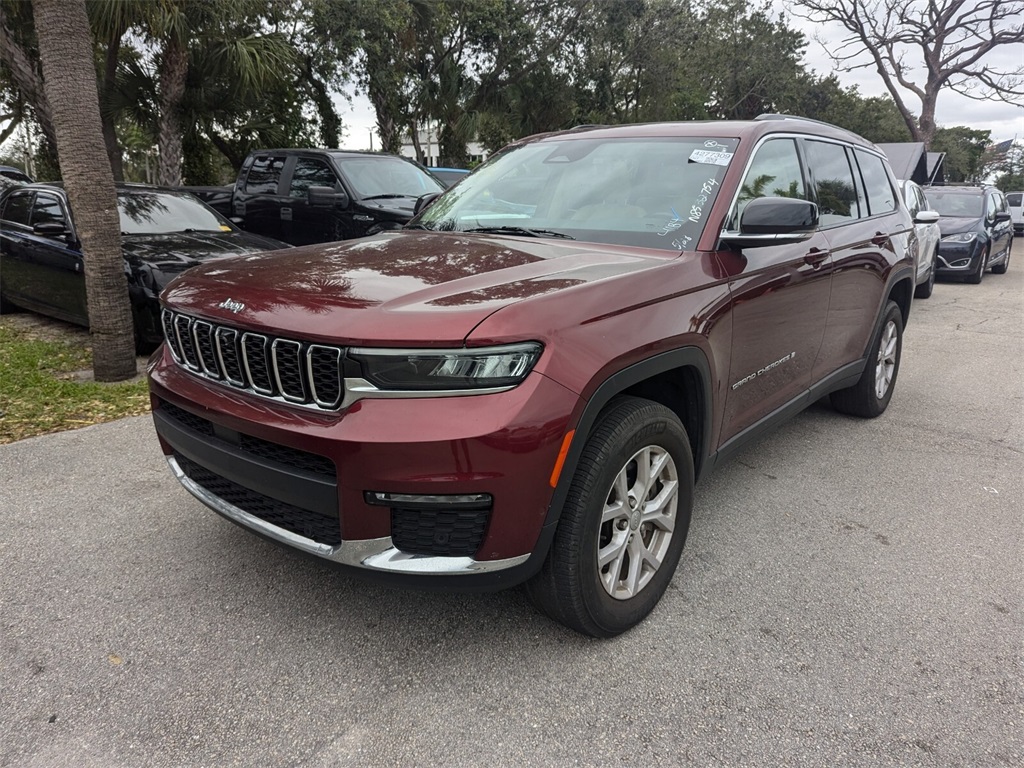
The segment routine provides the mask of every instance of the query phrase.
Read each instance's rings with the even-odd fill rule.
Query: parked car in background
[[[0,178],[22,184],[31,183],[33,180],[25,173],[16,167],[4,165],[0,165]]]
[[[915,298],[929,298],[933,291],[936,274],[937,250],[940,237],[939,214],[929,209],[925,193],[919,185],[910,180],[901,180],[900,185],[904,201],[913,218],[917,241],[917,249],[915,255],[915,265],[916,281]]]
[[[136,343],[140,350],[157,345],[162,338],[158,296],[169,280],[194,265],[228,255],[249,254],[289,247],[285,243],[239,231],[236,227],[193,196],[174,190],[128,184],[118,186],[117,195],[126,274],[133,315]],[[37,183],[7,190],[0,199],[0,309],[7,310],[12,305],[83,325],[89,325],[81,247],[66,194],[61,185]]]
[[[1008,209],[1011,215],[1011,219],[1015,233],[1024,234],[1024,192],[1018,191],[1006,193],[1006,198]]]
[[[882,415],[893,396],[914,288],[913,224],[884,154],[866,140],[824,123],[772,115],[756,121],[625,125],[549,134],[519,141],[438,198],[404,229],[354,241],[202,266],[174,280],[162,294],[166,343],[149,369],[154,421],[171,470],[186,489],[220,515],[265,537],[371,576],[423,588],[502,589],[525,581],[539,609],[580,632],[605,637],[630,629],[653,609],[672,579],[688,530],[695,481],[771,428],[828,394],[842,413],[865,417]]]
[[[417,199],[428,194],[436,194],[444,190],[444,185],[413,161],[395,155],[327,149],[290,149],[256,150],[247,157],[232,188],[209,187],[182,188],[196,193],[239,224],[242,229],[296,245],[347,240],[382,230],[399,228],[412,218]]]
[[[995,274],[1006,273],[1012,249],[1013,228],[1005,197],[997,188],[986,186],[929,186],[926,194],[931,205],[940,215],[941,237],[938,252],[938,277],[957,277],[969,283],[980,283],[986,270],[990,267]]]
[[[434,167],[428,169],[432,174],[443,182],[446,187],[450,187],[470,173],[470,171],[466,169],[439,167]]]

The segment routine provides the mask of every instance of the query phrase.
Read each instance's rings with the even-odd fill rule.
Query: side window
[[[735,209],[730,219],[728,229],[738,229],[739,217],[745,207],[751,200],[762,197],[785,197],[803,199],[808,199],[801,166],[795,142],[791,139],[773,139],[764,143],[757,151],[741,186]]]
[[[1008,205],[1015,207],[1022,207],[1022,200],[1024,200],[1024,193],[1015,192],[1013,193],[1009,193],[1006,198]]]
[[[32,209],[31,222],[32,226],[43,223],[59,223],[67,228],[67,222],[65,214],[58,198],[48,194],[38,193]]]
[[[871,216],[892,212],[897,209],[897,200],[883,161],[880,157],[860,150],[854,150],[865,186],[868,206]]]
[[[924,209],[923,201],[917,188],[911,185],[907,181],[906,192],[906,203],[912,217],[916,217],[919,212]]]
[[[273,195],[277,194],[282,169],[285,163],[285,157],[264,155],[255,158],[246,178],[244,191],[249,194],[264,194]]]
[[[915,188],[916,198],[917,196],[919,210],[930,210],[930,205],[923,191],[919,188]]]
[[[32,203],[34,196],[34,192],[23,192],[12,194],[6,201],[2,216],[3,220],[12,223],[21,225],[26,227],[30,226],[30,215]]]
[[[310,186],[322,186],[334,188],[337,181],[335,174],[325,162],[317,159],[309,158],[298,158],[295,166],[290,185],[289,195],[293,198],[304,198]]]
[[[822,226],[827,226],[849,222],[860,217],[857,190],[845,149],[842,145],[810,140],[806,142],[807,154]]]

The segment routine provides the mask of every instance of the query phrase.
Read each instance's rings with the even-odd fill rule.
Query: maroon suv
[[[171,468],[186,489],[222,516],[267,537],[341,565],[420,587],[494,590],[526,582],[536,604],[550,616],[584,633],[606,637],[629,629],[652,610],[672,577],[687,535],[695,481],[747,442],[827,394],[843,413],[872,417],[884,412],[894,389],[914,284],[913,227],[883,154],[858,136],[809,120],[767,115],[755,121],[635,125],[571,131],[534,137],[512,145],[431,204],[404,231],[199,266],[177,279],[162,293],[165,342],[149,368],[155,427]]]

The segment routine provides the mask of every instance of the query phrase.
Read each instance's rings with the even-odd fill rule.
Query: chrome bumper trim
[[[173,456],[167,456],[167,461],[174,475],[184,488],[204,504],[223,516],[241,525],[294,548],[340,564],[384,572],[438,576],[465,575],[492,572],[514,567],[526,562],[530,554],[500,560],[478,561],[469,557],[430,556],[409,554],[394,547],[391,537],[361,540],[344,541],[338,546],[325,545],[273,525],[221,499],[187,477]]]

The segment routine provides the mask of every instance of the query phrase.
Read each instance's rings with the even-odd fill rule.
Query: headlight
[[[977,234],[972,232],[963,232],[942,237],[942,242],[953,243],[967,243],[972,242],[977,238]]]
[[[349,356],[360,364],[364,378],[381,390],[411,391],[471,390],[510,387],[520,383],[532,369],[542,351],[541,344],[531,342],[496,347],[437,350],[399,350],[355,348],[349,350]]]

